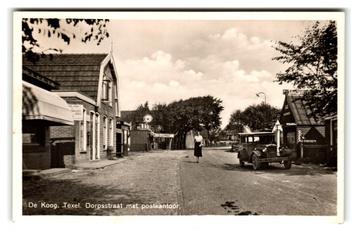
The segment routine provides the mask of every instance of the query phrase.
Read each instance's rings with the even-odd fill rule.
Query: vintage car
[[[236,142],[231,145],[231,150],[229,151],[234,152],[238,152],[240,144],[239,142]]]
[[[245,163],[252,163],[254,171],[261,168],[268,167],[269,163],[277,162],[283,164],[285,169],[291,169],[291,161],[296,157],[296,153],[293,149],[289,149],[285,147],[281,146],[277,147],[275,141],[275,137],[274,133],[270,132],[254,132],[250,133],[239,133],[239,139],[238,158],[241,166],[245,166]]]

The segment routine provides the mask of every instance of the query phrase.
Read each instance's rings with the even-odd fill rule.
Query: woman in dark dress
[[[196,162],[199,163],[199,158],[202,157],[202,150],[203,142],[203,138],[200,134],[200,132],[197,132],[195,136],[194,137],[194,156],[195,156],[197,160]]]

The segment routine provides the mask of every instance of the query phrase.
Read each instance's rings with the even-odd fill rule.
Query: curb
[[[104,168],[118,164],[128,159],[122,158],[124,159],[112,160],[115,162],[111,163],[109,163],[102,165],[96,166],[90,167],[92,166],[83,166],[85,167],[77,166],[73,166],[72,170],[93,170],[104,169]]]
[[[26,172],[28,171],[24,171],[22,174],[22,178],[24,179],[28,179],[35,180],[42,179],[44,178],[58,175],[71,172],[71,169],[65,168],[54,171],[50,171],[48,170],[53,170],[55,169],[51,169],[40,171],[41,170]]]

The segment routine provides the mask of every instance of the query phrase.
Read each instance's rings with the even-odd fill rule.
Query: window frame
[[[107,116],[103,116],[103,149],[106,150],[108,149],[108,120]]]

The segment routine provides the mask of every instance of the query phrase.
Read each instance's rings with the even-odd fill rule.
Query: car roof
[[[272,135],[275,133],[271,132],[252,132],[250,133],[239,133],[240,136],[259,136]]]

